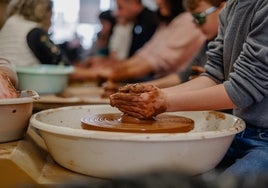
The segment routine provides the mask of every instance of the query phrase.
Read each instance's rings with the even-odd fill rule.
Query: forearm
[[[179,77],[176,73],[172,74],[166,76],[162,78],[157,79],[152,81],[144,82],[146,84],[152,84],[159,88],[165,88],[177,85],[181,83],[181,81]]]
[[[198,90],[204,88],[210,87],[216,85],[216,84],[213,80],[208,77],[204,76],[200,76],[196,78],[188,81],[184,83],[171,87],[163,89],[164,92],[169,93],[184,92]]]
[[[175,87],[165,90],[163,90],[167,97],[167,102],[168,104],[167,111],[180,111],[203,110],[219,110],[235,108],[236,106],[231,100],[228,95],[223,85],[224,84],[215,85],[212,80],[210,83],[204,84],[200,83],[200,85],[193,85],[200,82],[196,82],[193,84],[186,84],[181,87]],[[194,87],[189,90],[190,85]],[[191,81],[192,82],[195,80]]]

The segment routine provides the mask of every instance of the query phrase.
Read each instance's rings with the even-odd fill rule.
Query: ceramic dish
[[[182,112],[166,113],[169,114],[182,116],[194,119],[194,129],[186,133],[158,133],[154,134],[144,133],[128,133],[99,131],[85,130],[81,128],[81,118],[96,114],[109,113],[118,113],[118,110],[108,105],[91,105],[85,106],[65,107],[47,110],[34,114],[30,121],[30,126],[40,134],[47,146],[48,150],[57,163],[68,169],[84,174],[98,177],[107,178],[119,175],[127,175],[155,170],[179,170],[194,175],[209,171],[215,167],[223,157],[236,134],[242,131],[245,127],[244,121],[234,116],[217,112],[206,111],[188,112]]]
[[[68,82],[68,76],[72,71],[73,73],[73,67],[69,66],[57,65],[47,65],[41,64],[43,65],[25,66],[17,66],[16,69],[18,75],[19,81],[19,89],[21,90],[25,90],[29,89],[37,91],[40,94],[44,94],[59,93],[63,91],[67,86]]]
[[[0,99],[0,120],[1,118],[0,125],[0,142],[7,142],[16,140],[21,139],[24,135],[26,131],[28,126],[29,120],[32,114],[33,105],[33,101],[39,98],[39,95],[34,91],[22,91],[19,98],[5,99]]]

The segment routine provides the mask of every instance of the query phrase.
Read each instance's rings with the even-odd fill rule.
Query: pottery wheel
[[[171,133],[188,132],[194,128],[194,122],[192,119],[180,116],[164,114],[159,115],[153,118],[148,120],[140,119],[130,116],[126,115],[122,115],[121,113],[111,113],[107,114],[99,114],[86,117],[81,119],[81,125],[83,129],[92,130],[106,131],[117,132],[121,132],[144,133]]]

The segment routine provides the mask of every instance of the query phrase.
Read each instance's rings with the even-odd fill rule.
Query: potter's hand
[[[0,99],[9,98],[17,98],[18,96],[18,94],[16,90],[8,77],[5,73],[0,71]]]
[[[159,89],[156,87],[152,85],[144,84],[129,84],[119,89],[119,92],[116,93],[110,96],[110,102],[111,106],[117,107],[119,110],[129,115],[142,119],[147,119],[166,111],[167,107],[167,103],[165,94]]]

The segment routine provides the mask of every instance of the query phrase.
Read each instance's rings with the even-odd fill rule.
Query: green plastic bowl
[[[40,94],[46,94],[59,93],[61,92],[67,87],[68,83],[68,75],[73,72],[74,68],[71,66],[57,65],[47,65],[41,64],[43,65],[23,66],[16,66],[16,69],[19,81],[19,90],[33,90],[39,93]]]

